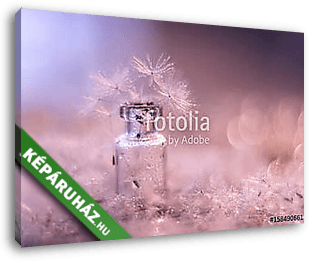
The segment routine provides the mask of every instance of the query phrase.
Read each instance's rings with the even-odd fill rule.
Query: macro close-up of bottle
[[[116,139],[115,154],[113,161],[116,167],[116,192],[129,198],[134,197],[145,200],[147,202],[159,202],[163,200],[165,193],[165,184],[166,180],[165,175],[166,149],[167,143],[165,137],[156,130],[155,125],[155,121],[162,113],[162,108],[151,102],[147,103],[128,103],[120,106],[120,117],[124,119],[125,123],[125,133]]]

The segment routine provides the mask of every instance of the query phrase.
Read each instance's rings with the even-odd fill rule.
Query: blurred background
[[[196,183],[214,180],[213,185],[239,185],[242,179],[247,179],[250,175],[275,176],[275,183],[285,183],[287,179],[301,186],[292,189],[301,195],[303,181],[304,87],[304,37],[303,33],[215,26],[110,17],[22,9],[21,50],[21,93],[15,96],[21,96],[21,104],[16,104],[16,120],[50,155],[90,193],[104,204],[105,199],[114,192],[114,180],[111,160],[114,139],[123,132],[124,125],[117,115],[111,119],[99,119],[92,116],[83,117],[78,114],[86,96],[91,94],[92,85],[89,76],[100,70],[109,74],[119,67],[128,67],[132,56],[143,57],[148,54],[155,58],[164,52],[168,53],[189,84],[192,96],[199,106],[200,116],[206,115],[210,117],[210,146],[185,146],[175,149],[168,147],[168,186],[172,194],[189,193]],[[31,210],[23,209],[27,219],[33,207],[47,207],[37,222],[44,222],[52,209],[55,218],[64,214],[55,212],[57,205],[48,198],[39,201],[31,195],[37,187],[30,176],[21,176],[22,190],[21,202]],[[195,224],[185,230],[173,229],[172,233],[236,228],[261,225],[250,222],[246,226],[238,224],[246,219],[237,217],[235,222],[230,220],[216,225],[208,222],[197,228]],[[292,204],[276,200],[277,212]],[[144,233],[133,233],[138,235],[155,235],[154,230],[146,228]],[[284,188],[282,198],[290,198],[292,190]],[[292,210],[303,211],[302,199]],[[265,196],[263,206],[269,207],[269,196]],[[227,204],[217,191],[217,200]],[[28,238],[25,244],[30,246],[32,238]],[[208,207],[214,207],[214,203],[206,202]],[[258,185],[255,191],[259,193],[262,187]],[[165,230],[156,234],[170,234]],[[248,213],[249,209],[242,209],[242,213]]]
[[[111,17],[23,9],[22,14],[21,50],[22,80],[21,95],[22,115],[43,110],[50,114],[62,117],[78,112],[85,96],[91,94],[92,85],[89,76],[100,71],[110,74],[120,67],[128,67],[132,56],[143,57],[148,54],[157,59],[161,53],[165,52],[169,54],[176,65],[184,74],[184,78],[189,81],[190,89],[195,100],[201,107],[200,113],[210,116],[212,123],[212,142],[218,144],[227,142],[225,130],[230,119],[241,113],[244,108],[253,107],[263,113],[273,113],[278,103],[282,102],[282,108],[292,108],[300,114],[303,106],[304,74],[304,35],[300,33],[214,26]],[[288,122],[285,126],[292,126]]]

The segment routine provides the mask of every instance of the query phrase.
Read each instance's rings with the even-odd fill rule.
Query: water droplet
[[[282,175],[283,171],[283,167],[279,159],[277,159],[273,161],[269,164],[267,171],[267,175],[270,176],[277,176]]]

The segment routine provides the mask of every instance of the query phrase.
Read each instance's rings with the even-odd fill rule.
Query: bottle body
[[[166,149],[167,143],[165,137],[157,132],[154,127],[153,123],[157,116],[159,116],[158,108],[151,104],[131,104],[129,110],[125,109],[124,118],[126,122],[126,126],[125,133],[117,138],[115,146],[116,183],[117,187],[116,192],[127,197],[136,197],[144,200],[150,202],[162,201],[165,193],[165,184],[166,180],[165,175]]]

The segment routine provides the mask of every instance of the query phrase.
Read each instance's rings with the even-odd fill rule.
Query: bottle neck
[[[151,102],[146,103],[127,103],[120,106],[120,115],[125,121],[125,130],[126,134],[130,134],[130,135],[139,137],[139,136],[147,134],[156,132],[154,123],[158,117],[162,115],[162,108],[158,106]]]
[[[135,135],[144,135],[150,133],[156,132],[155,126],[153,121],[144,122],[132,121],[126,121],[125,124],[125,130],[126,134]]]

